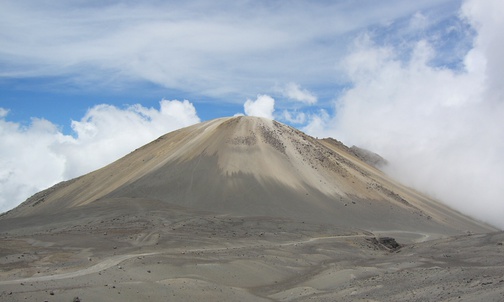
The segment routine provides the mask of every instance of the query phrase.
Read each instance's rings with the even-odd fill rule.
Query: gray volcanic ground
[[[496,229],[467,217],[389,178],[371,164],[381,164],[384,160],[362,149],[347,147],[333,139],[317,140],[281,123],[261,118],[236,117],[213,120],[169,133],[104,168],[38,193],[16,208],[0,216],[0,301],[194,301],[461,301],[504,301],[504,235]]]

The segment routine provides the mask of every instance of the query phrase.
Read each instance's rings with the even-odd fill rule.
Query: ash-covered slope
[[[362,161],[345,146],[330,140],[318,140],[295,129],[271,120],[253,117],[234,117],[213,120],[175,131],[165,135],[109,165],[101,169],[36,195],[6,215],[10,218],[54,213],[88,207],[94,204],[126,199],[142,203],[148,200],[186,207],[194,210],[245,216],[268,216],[331,224],[374,231],[413,232],[419,234],[435,234],[446,235],[464,232],[485,232],[493,229],[474,221],[392,180],[375,168]]]

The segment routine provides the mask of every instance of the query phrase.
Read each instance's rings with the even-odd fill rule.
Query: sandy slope
[[[447,300],[468,301],[502,301],[504,297],[503,233],[492,233],[495,229],[464,216],[415,191],[403,186],[361,160],[360,155],[335,140],[318,140],[277,122],[261,118],[239,117],[213,120],[167,134],[106,167],[36,194],[19,207],[0,217],[0,301],[72,301],[76,296],[81,301],[341,301],[421,301]],[[394,249],[376,239],[382,236],[391,236],[404,246]]]

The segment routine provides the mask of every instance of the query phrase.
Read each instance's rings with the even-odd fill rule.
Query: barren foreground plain
[[[375,155],[356,148],[348,148],[334,139],[319,140],[272,120],[248,117],[236,117],[213,120],[170,133],[101,169],[38,193],[16,208],[0,216],[0,301],[504,301],[504,234],[492,227],[463,215],[389,178],[370,163],[379,163]]]

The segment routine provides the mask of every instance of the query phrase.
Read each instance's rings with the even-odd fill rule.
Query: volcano
[[[126,200],[133,204],[151,201],[221,214],[291,218],[301,221],[327,223],[345,227],[366,229],[370,231],[389,230],[399,230],[436,235],[458,234],[462,231],[483,232],[486,227],[394,181],[377,169],[360,160],[357,153],[333,139],[318,140],[295,129],[271,120],[255,117],[236,117],[218,119],[179,130],[163,136],[102,169],[52,188],[33,197],[7,216],[12,217],[52,214],[102,203],[120,203]]]
[[[408,295],[396,282],[402,279],[400,273],[384,279],[384,274],[414,270],[425,299],[433,298],[429,287],[441,278],[421,282],[420,268],[448,260],[427,261],[433,242],[449,251],[456,245],[459,258],[478,240],[481,248],[494,243],[502,251],[502,234],[493,227],[472,219],[388,177],[375,166],[385,162],[375,154],[355,147],[349,148],[334,139],[317,139],[276,121],[254,117],[233,117],[213,120],[171,132],[103,168],[37,193],[19,206],[0,217],[1,251],[0,297],[6,301],[59,295],[58,299],[119,300],[125,293],[132,299],[148,299],[158,301],[208,299],[217,301],[270,300],[349,299],[370,294],[385,297],[387,291],[375,285],[378,276],[398,292],[394,299],[401,300]],[[393,252],[398,253],[411,248],[409,266],[404,258],[384,259]],[[355,279],[367,286],[348,290]],[[500,295],[503,290],[487,291],[493,295]]]

